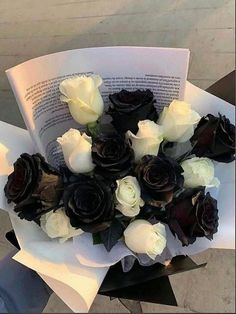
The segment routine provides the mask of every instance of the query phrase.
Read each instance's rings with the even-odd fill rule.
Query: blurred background
[[[25,127],[5,74],[5,70],[29,59],[50,53],[71,49],[87,47],[122,45],[172,47],[190,48],[191,53],[188,80],[199,87],[205,89],[216,81],[235,69],[235,0],[40,0],[0,0],[0,120],[22,127]],[[179,313],[190,312],[198,312],[231,313],[235,312],[235,258],[234,251],[226,250],[209,250],[194,257],[195,262],[208,262],[208,267],[199,270],[172,276],[171,280],[180,308],[143,303],[141,308],[145,312]],[[98,296],[90,312],[112,313],[123,312],[129,312],[118,300],[111,301],[106,297]],[[0,258],[4,256],[11,248],[2,235],[11,228],[7,215],[0,212]],[[53,295],[45,312],[71,312],[64,304]],[[132,309],[137,312],[141,309],[137,306]]]

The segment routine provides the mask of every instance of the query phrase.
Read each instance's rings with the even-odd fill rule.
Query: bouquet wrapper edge
[[[178,256],[173,258],[170,264],[166,267],[160,264],[156,264],[149,267],[141,266],[136,262],[132,270],[124,274],[120,262],[110,268],[98,292],[99,294],[112,297],[136,300],[144,302],[150,302],[174,306],[177,306],[177,302],[168,276],[187,271],[197,269],[206,265],[206,263],[198,265],[192,261],[188,256]],[[75,295],[78,302],[78,295],[70,287],[59,282],[55,285],[54,279],[38,273],[44,279],[54,292],[60,295],[61,291],[64,291],[64,301],[70,308],[75,309],[75,307],[71,303],[71,299]],[[7,237],[14,246],[18,245],[17,240],[14,235],[14,231],[9,232]],[[69,298],[65,298],[68,290]],[[80,306],[79,309],[84,308],[84,306]],[[78,307],[74,310],[78,312]],[[159,294],[156,293],[158,288]],[[148,286],[148,292],[147,289],[147,284]],[[17,261],[17,256],[15,258]]]
[[[12,165],[21,153],[27,152],[31,154],[36,152],[35,148],[28,131],[0,121],[0,157],[1,161],[0,176],[0,208],[8,212],[10,216],[15,233],[21,249],[14,257],[15,260],[36,271],[55,293],[75,312],[88,312],[91,305],[104,278],[108,269],[106,268],[95,270],[97,269],[91,269],[91,274],[92,279],[89,285],[92,287],[87,295],[84,291],[78,291],[76,284],[73,285],[71,282],[65,283],[59,280],[59,278],[56,273],[54,275],[50,272],[46,274],[44,270],[46,270],[45,263],[40,264],[41,260],[28,251],[27,242],[31,242],[33,238],[32,234],[28,238],[26,232],[23,236],[22,229],[24,232],[26,224],[28,226],[32,224],[19,219],[12,210],[12,206],[8,206],[3,189],[6,182],[8,174],[13,170]],[[69,263],[61,266],[64,267],[59,273],[67,269],[68,279],[73,273],[73,269],[71,272]],[[81,265],[82,269],[86,269],[87,268]],[[18,225],[24,224],[22,228]]]

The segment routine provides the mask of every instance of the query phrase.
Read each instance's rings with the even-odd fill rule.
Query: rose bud
[[[108,133],[106,134],[101,134],[95,138],[92,144],[92,158],[93,162],[96,166],[95,168],[95,172],[107,178],[113,179],[117,179],[123,177],[129,173],[131,169],[133,163],[134,157],[134,153],[127,140],[122,136],[116,133]]]
[[[146,203],[155,207],[160,207],[171,201],[173,197],[174,192],[178,189],[183,187],[184,180],[182,167],[173,159],[170,158],[163,155],[161,156],[155,156],[147,155],[142,158],[140,162],[137,166],[135,170],[141,189],[142,193],[141,194],[142,198]]]
[[[149,89],[145,90],[138,90],[130,92],[131,91],[122,90],[118,93],[111,94],[109,97],[111,104],[107,113],[112,116],[112,123],[113,125],[119,133],[124,133],[129,130],[133,133],[136,134],[138,130],[138,123],[139,121],[148,119],[156,122],[158,118],[158,115],[154,106],[155,102],[153,93]]]
[[[56,212],[52,211],[41,216],[40,221],[40,225],[42,229],[49,237],[53,239],[55,238],[59,238],[59,243],[63,243],[72,237],[78,236],[84,232],[80,229],[76,229],[71,226],[69,218],[66,215],[63,209],[62,208],[55,211]]]
[[[149,222],[145,220],[139,219],[130,223],[124,232],[125,243],[130,250],[136,253],[140,253],[147,254],[151,259],[155,260],[157,255],[161,255],[163,251],[166,246],[166,235],[165,226],[160,223],[153,225]]]
[[[140,209],[144,204],[143,200],[141,198],[141,193],[140,188],[138,182],[136,178],[131,176],[127,176],[122,179],[116,181],[117,185],[116,191],[115,192],[117,204],[116,207],[124,216],[133,217],[139,214],[140,210]]]
[[[129,138],[132,144],[132,147],[134,151],[135,155],[135,161],[139,161],[143,156],[148,155],[152,155],[156,156],[158,153],[160,144],[163,140],[163,135],[161,127],[156,124],[155,122],[148,120],[142,120],[144,121],[139,121],[138,126],[139,130],[135,136],[131,131],[127,131],[127,138]]]
[[[235,126],[230,123],[229,119],[219,114],[219,118],[211,114],[209,114],[202,118],[196,128],[194,134],[191,139],[193,147],[192,153],[199,157],[207,157],[214,160],[227,163],[233,161],[235,158]]]
[[[39,218],[45,211],[58,205],[61,195],[62,180],[60,175],[57,170],[50,166],[40,154],[31,155],[24,153],[17,160],[14,164],[14,170],[8,177],[8,181],[4,190],[9,203],[13,201],[16,205],[14,209],[18,214],[19,217],[30,221]]]
[[[76,176],[78,177],[71,178],[71,183],[66,186],[64,191],[63,198],[66,215],[69,217],[71,225],[75,228],[79,228],[86,232],[95,233],[104,230],[109,227],[111,223],[114,216],[114,202],[111,187],[106,184],[103,180],[96,177],[91,177],[83,175]]]
[[[186,142],[191,138],[194,133],[194,127],[199,121],[201,117],[198,113],[191,109],[191,105],[183,101],[173,100],[169,106],[170,107],[164,107],[163,111],[161,112],[160,117],[157,123],[163,127],[163,136],[167,141],[172,142]]]
[[[84,133],[81,135],[79,130],[73,129],[72,128],[69,130],[60,137],[57,138],[57,142],[61,145],[65,162],[70,171],[74,173],[87,173],[93,170],[95,165],[92,163],[91,148],[92,144],[92,139]]]
[[[102,83],[102,78],[98,75],[92,75],[88,77],[84,75],[80,76],[76,76],[65,80],[60,83],[59,89],[62,94],[60,98],[62,102],[68,103],[69,109],[71,114],[75,121],[83,125],[95,122],[102,115],[104,107],[103,100],[101,96],[98,88]]]
[[[198,189],[188,189],[172,202],[166,206],[167,217],[167,222],[172,232],[177,235],[177,236],[184,246],[186,246],[195,242],[197,237],[206,237],[211,240],[213,236],[217,231],[218,225],[218,216],[217,201],[211,197],[209,191],[205,196],[203,191]]]
[[[184,187],[189,188],[193,188],[201,186],[210,187],[219,187],[220,183],[220,181],[215,177],[214,176],[214,165],[212,161],[210,159],[206,158],[202,158],[194,157],[195,158],[188,159],[182,162],[181,165],[184,171]]]

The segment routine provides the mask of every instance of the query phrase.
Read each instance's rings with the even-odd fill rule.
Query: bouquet
[[[84,127],[84,133],[73,127],[57,138],[59,152],[63,154],[64,163],[57,167],[50,165],[40,153],[32,154],[23,153],[14,163],[14,170],[9,176],[4,191],[9,203],[14,203],[14,210],[20,218],[38,224],[50,239],[57,239],[62,243],[72,238],[79,245],[79,238],[92,233],[94,252],[97,244],[103,244],[106,251],[123,257],[131,255],[147,265],[157,262],[165,263],[170,257],[169,239],[182,242],[182,246],[194,245],[197,238],[202,237],[212,240],[219,223],[217,200],[211,195],[211,188],[220,186],[220,180],[215,177],[214,162],[229,163],[235,159],[235,128],[226,116],[219,114],[215,116],[210,113],[202,117],[184,101],[174,100],[158,114],[155,108],[156,99],[150,89],[130,91],[124,89],[109,95],[109,108],[105,113],[103,99],[99,91],[102,81],[100,75],[83,75],[66,79],[60,83],[61,101],[68,107],[74,120]],[[102,123],[108,118],[109,123]]]
[[[195,254],[210,247],[234,248],[234,208],[232,202],[234,183],[233,173],[234,145],[233,109],[231,105],[216,97],[205,92],[186,81],[189,56],[189,49],[179,49],[151,47],[101,47],[66,51],[33,59],[6,71],[11,86],[28,130],[23,130],[0,121],[0,207],[8,211],[20,248],[13,259],[37,272],[55,293],[75,312],[87,312],[97,293],[120,297],[133,297],[123,288],[134,284],[136,288],[144,281],[155,279],[162,295],[173,296],[167,276],[179,272],[195,269],[204,265],[196,265],[190,258],[174,256]],[[161,298],[152,299],[151,294],[147,300],[140,292],[136,297],[144,301],[164,302]],[[169,300],[170,304],[176,305],[176,300]],[[124,292],[116,294],[115,289]],[[169,289],[161,288],[167,284]]]

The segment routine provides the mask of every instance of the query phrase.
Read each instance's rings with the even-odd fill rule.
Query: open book
[[[61,152],[59,146],[55,140],[70,128],[84,128],[75,122],[69,112],[68,106],[60,101],[59,85],[61,81],[72,76],[84,74],[88,75],[93,74],[99,74],[103,79],[103,83],[101,87],[101,91],[106,108],[108,104],[108,95],[123,89],[131,90],[148,88],[152,90],[157,101],[156,105],[158,112],[166,105],[168,105],[174,99],[183,99],[188,68],[189,58],[189,49],[184,49],[129,47],[105,47],[101,48],[92,48],[72,50],[48,55],[31,60],[10,69],[6,71],[10,83],[13,90],[26,125],[29,130],[39,152],[46,157],[47,161],[56,167],[63,162]]]

